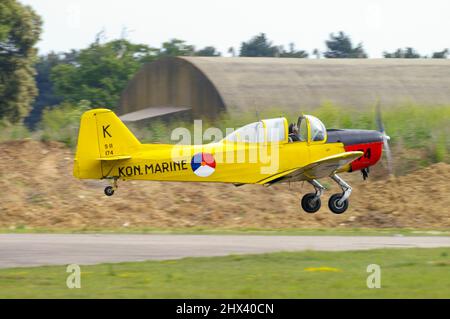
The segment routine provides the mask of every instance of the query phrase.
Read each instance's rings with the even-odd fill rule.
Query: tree
[[[57,105],[62,102],[61,98],[56,96],[54,92],[54,87],[50,77],[52,69],[59,64],[66,63],[63,55],[52,52],[39,58],[35,66],[37,74],[36,77],[36,81],[39,94],[33,104],[33,108],[27,118],[24,119],[28,127],[33,128],[40,121],[42,112],[45,107]]]
[[[316,58],[316,59],[320,59],[321,57],[321,53],[319,49],[315,48],[312,53]]]
[[[364,51],[362,43],[359,43],[355,48],[353,45],[350,37],[341,31],[336,35],[330,33],[330,39],[326,41],[326,45],[328,49],[323,55],[327,58],[367,58],[368,56]]]
[[[171,40],[162,44],[162,48],[159,53],[160,56],[190,56],[194,55],[195,50],[194,46],[190,45],[187,45],[185,41],[184,40],[176,39],[171,39]]]
[[[414,49],[410,47],[403,49],[400,48],[396,50],[397,51],[391,53],[387,52],[383,52],[384,59],[385,58],[405,58],[409,59],[414,58],[421,58],[421,55]]]
[[[56,95],[60,97],[66,102],[77,103],[82,100],[86,100],[90,101],[93,107],[106,107],[114,109],[117,105],[119,100],[120,94],[132,76],[134,75],[144,62],[149,62],[157,58],[158,50],[149,47],[145,45],[131,43],[126,40],[115,40],[101,45],[98,40],[85,49],[78,52],[72,61],[55,66],[51,72],[51,80],[53,83]]]
[[[432,54],[432,58],[437,59],[446,59],[448,57],[449,53],[449,49],[445,49],[442,51],[435,52]]]
[[[33,66],[36,58],[37,51],[34,47],[38,40],[40,35],[42,22],[40,17],[28,6],[24,6],[15,0],[2,0],[0,3],[0,119],[6,119],[14,123],[19,121],[27,115],[31,107],[33,101],[37,94],[36,84],[34,79],[35,71]]]
[[[208,46],[204,48],[197,51],[195,51],[194,55],[197,56],[207,56],[214,57],[221,56],[221,53],[217,51],[215,47],[211,46]]]
[[[237,56],[236,55],[236,51],[234,47],[230,47],[227,52],[229,54],[233,57]]]
[[[279,48],[271,44],[273,43],[269,41],[264,33],[260,33],[259,35],[255,36],[247,42],[242,42],[240,50],[240,57],[272,57],[277,56],[279,52]]]
[[[282,45],[279,50],[280,50],[279,57],[284,58],[306,58],[309,56],[307,52],[303,50],[298,50],[298,52],[295,48],[295,44],[294,43],[290,43],[289,46],[289,51],[285,51]]]

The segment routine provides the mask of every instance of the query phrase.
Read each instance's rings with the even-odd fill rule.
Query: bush
[[[4,120],[0,122],[0,142],[8,141],[13,140],[19,140],[31,137],[31,133],[23,123],[16,124],[12,124],[7,121]]]
[[[40,122],[41,136],[41,140],[46,141],[58,141],[63,143],[72,148],[76,146],[81,115],[86,111],[89,110],[90,103],[87,101],[82,101],[76,105],[67,103],[64,103],[59,106],[52,108],[48,108],[44,110],[41,123]]]

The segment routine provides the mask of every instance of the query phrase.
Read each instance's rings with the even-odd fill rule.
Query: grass
[[[0,121],[0,142],[4,142],[14,140],[21,140],[32,137],[32,133],[22,124],[12,124],[5,121]]]
[[[16,233],[21,234],[51,233],[66,234],[168,234],[214,235],[238,235],[289,236],[450,236],[450,229],[424,229],[402,228],[385,228],[381,229],[369,228],[322,228],[314,229],[308,228],[302,229],[298,228],[272,229],[248,228],[204,228],[200,227],[186,228],[99,228],[79,229],[57,228],[29,228],[24,225],[20,225],[15,228],[0,228],[0,234]]]
[[[450,298],[450,248],[440,248],[438,249],[385,249],[349,252],[316,252],[280,253],[204,258],[188,258],[180,260],[139,262],[88,266],[81,266],[81,289],[67,289],[66,284],[67,274],[65,266],[6,269],[0,270],[0,298]],[[381,289],[368,289],[366,283],[368,275],[367,268],[371,263],[381,266]]]

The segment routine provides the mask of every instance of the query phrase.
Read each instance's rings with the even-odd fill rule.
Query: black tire
[[[114,188],[111,186],[109,186],[105,188],[104,191],[105,195],[109,197],[113,196],[115,191],[114,192]]]
[[[350,201],[346,200],[340,205],[339,206],[339,201],[343,196],[343,194],[335,194],[330,197],[328,205],[330,210],[335,214],[341,214],[345,212],[348,208],[349,206],[349,202]]]
[[[315,193],[309,193],[305,195],[304,195],[301,201],[301,205],[304,211],[308,213],[316,213],[321,207],[321,201],[319,197],[316,201],[313,201],[313,199],[317,197]]]

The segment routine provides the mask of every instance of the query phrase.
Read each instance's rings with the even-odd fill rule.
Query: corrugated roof
[[[384,104],[395,104],[405,102],[432,104],[450,104],[450,60],[444,59],[306,59],[284,58],[232,58],[200,57],[180,57],[196,66],[208,77],[221,94],[227,108],[245,109],[275,107],[300,108],[308,108],[316,106],[328,100],[343,106],[362,106],[373,105],[379,97]]]
[[[346,107],[366,107],[373,106],[379,98],[384,106],[408,102],[426,105],[450,105],[450,60],[446,59],[306,59],[284,58],[178,57],[176,58],[165,58],[146,65],[135,75],[122,95],[120,113],[123,114],[149,108],[160,108],[175,107],[192,108],[193,114],[215,116],[224,110],[231,111],[262,111],[272,108],[282,110],[307,111],[327,101]]]

